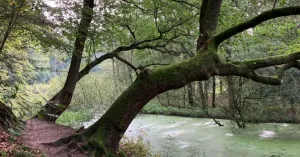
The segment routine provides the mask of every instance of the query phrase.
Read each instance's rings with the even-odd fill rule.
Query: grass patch
[[[65,111],[57,120],[56,123],[67,126],[77,129],[81,127],[83,122],[91,120],[93,118],[93,114],[88,110],[84,110],[74,111],[68,110],[69,111]]]

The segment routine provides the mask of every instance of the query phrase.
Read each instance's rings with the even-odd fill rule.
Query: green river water
[[[248,124],[247,129],[237,129],[234,124],[227,120],[220,120],[226,126],[220,127],[214,123],[211,119],[199,118],[191,118],[171,116],[151,115],[140,115],[134,119],[134,120],[127,130],[126,135],[128,137],[135,137],[139,135],[143,136],[145,141],[149,141],[154,153],[159,154],[163,157],[300,157],[300,124],[272,124],[268,123],[258,124]]]

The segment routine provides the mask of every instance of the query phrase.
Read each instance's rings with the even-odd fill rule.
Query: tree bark
[[[193,83],[189,83],[188,85],[187,83],[187,88],[188,94],[187,92],[188,96],[188,100],[189,104],[190,105],[194,106],[194,93],[193,95],[194,91],[192,84]]]
[[[223,90],[223,81],[221,77],[219,77],[219,85],[220,95],[222,95],[224,91]]]
[[[12,7],[10,20],[8,24],[7,28],[5,32],[2,40],[0,44],[0,54],[1,54],[4,48],[5,44],[9,37],[19,17],[19,13],[21,9],[24,5],[24,3],[27,3],[23,0],[20,1],[18,6],[14,6]]]
[[[144,106],[153,98],[162,93],[172,89],[178,89],[194,81],[198,81],[207,80],[211,76],[217,73],[217,69],[214,68],[215,64],[214,57],[204,56],[200,56],[191,59],[187,62],[184,62],[170,66],[166,66],[152,71],[146,70],[142,72],[128,89],[126,89],[112,105],[109,109],[97,122],[87,129],[81,134],[89,139],[90,143],[92,141],[94,148],[103,152],[113,152],[117,150],[119,145],[120,140],[131,122]],[[194,63],[198,64],[194,66],[187,66]],[[104,147],[106,151],[102,151]]]
[[[240,62],[222,62],[217,55],[217,48],[220,43],[217,43],[225,38],[228,38],[235,34],[230,28],[230,31],[218,37],[216,42],[214,38],[209,39],[199,47],[199,41],[197,47],[197,53],[193,58],[152,70],[143,69],[131,86],[125,90],[102,117],[94,124],[83,132],[74,136],[85,136],[96,152],[96,156],[101,156],[110,152],[115,152],[118,148],[119,142],[131,122],[139,112],[151,99],[160,94],[169,90],[181,88],[194,81],[204,81],[215,75],[224,76],[241,76],[257,82],[274,85],[279,85],[281,82],[282,73],[286,70],[293,67],[299,68],[300,66],[297,62],[300,57],[300,53],[296,53],[285,55]],[[255,72],[256,69],[283,64],[283,66],[279,68],[275,77],[262,76]],[[202,5],[208,1],[202,1]],[[62,139],[59,141],[64,141],[67,139]],[[209,2],[217,2],[212,0]],[[201,33],[199,37],[201,39]],[[205,13],[210,13],[206,11]]]
[[[93,143],[95,150],[104,150],[110,152],[114,152],[118,149],[119,142],[131,122],[143,107],[153,98],[160,94],[169,90],[181,88],[194,81],[204,81],[215,75],[224,76],[229,76],[234,75],[241,76],[258,81],[255,77],[246,75],[245,71],[240,71],[231,65],[220,61],[216,53],[216,49],[213,54],[211,49],[205,50],[207,52],[201,52],[192,58],[179,63],[174,64],[151,70],[152,71],[146,69],[140,73],[136,79],[130,87],[126,89],[112,105],[109,109],[97,122],[87,129],[81,135],[87,137],[89,141]],[[271,85],[273,83],[272,78],[270,82]]]
[[[207,108],[208,104],[207,106],[207,99],[205,99],[205,95],[203,87],[203,81],[199,81],[198,83],[199,93],[200,100],[200,104],[203,108]]]
[[[41,119],[49,121],[55,121],[68,107],[71,101],[79,76],[79,72],[84,48],[86,39],[87,39],[89,26],[92,20],[94,3],[94,0],[84,0],[84,5],[82,9],[82,17],[77,30],[78,34],[78,35],[75,40],[74,48],[69,69],[68,73],[67,78],[63,87],[50,101],[48,101],[46,105],[40,110],[36,116]]]
[[[234,96],[235,94],[234,79],[232,76],[228,76],[227,79],[227,84],[228,86],[227,90],[228,98],[228,102],[229,108],[231,111],[234,110],[235,106],[234,108],[235,104],[235,100]]]
[[[209,84],[210,84],[209,80],[205,81],[204,82],[204,97],[206,104],[207,107],[209,104]]]
[[[215,76],[211,77],[213,78],[213,84],[212,89],[213,87],[212,91],[213,89],[212,96],[212,107],[215,108],[216,106],[215,102],[216,104],[216,83]]]

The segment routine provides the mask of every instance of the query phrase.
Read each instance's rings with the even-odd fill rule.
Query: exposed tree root
[[[43,143],[44,145],[55,146],[63,146],[63,147],[60,151],[56,152],[59,153],[63,151],[69,151],[69,156],[71,156],[72,152],[74,152],[79,151],[87,156],[95,157],[102,156],[115,157],[111,154],[116,154],[114,153],[108,153],[108,152],[103,145],[99,144],[100,143],[96,141],[91,139],[89,141],[84,135],[77,133],[79,134],[77,134],[63,138],[60,139],[56,141],[48,143]]]

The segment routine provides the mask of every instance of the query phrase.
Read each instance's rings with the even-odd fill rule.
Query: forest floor
[[[29,156],[42,157],[43,155],[40,150],[30,148],[23,144],[17,139],[17,135],[13,133],[9,133],[0,126],[0,157],[8,157],[25,156]]]
[[[41,151],[43,153],[48,157],[83,157],[86,155],[76,149],[73,149],[69,148],[65,145],[61,146],[55,146],[47,144],[55,141],[61,138],[69,136],[75,133],[77,131],[73,129],[62,125],[61,125],[41,120],[37,119],[31,119],[26,122],[26,125],[25,129],[21,135],[18,139],[19,141],[30,148],[37,149]]]

